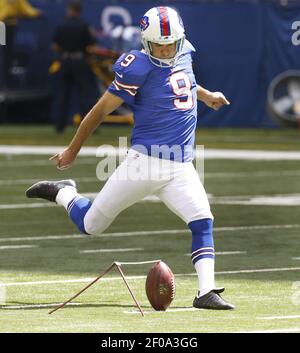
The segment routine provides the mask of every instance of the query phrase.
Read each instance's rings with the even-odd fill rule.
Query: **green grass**
[[[286,224],[299,226],[300,206],[263,206],[211,204],[215,219],[215,247],[217,252],[242,251],[246,253],[216,256],[216,285],[227,287],[223,297],[236,305],[236,311],[224,312],[192,310],[192,301],[197,289],[197,280],[189,256],[191,237],[184,223],[174,215],[161,203],[138,203],[122,213],[105,233],[175,230],[184,230],[178,234],[155,234],[123,236],[107,236],[74,238],[41,239],[46,236],[65,236],[79,233],[62,208],[57,206],[41,208],[6,208],[1,205],[30,204],[34,201],[25,198],[24,191],[34,180],[73,177],[78,181],[80,192],[95,192],[103,186],[95,177],[97,158],[80,158],[71,170],[61,172],[52,167],[52,163],[43,163],[45,156],[0,156],[0,246],[23,245],[35,245],[39,247],[20,249],[0,249],[0,282],[8,284],[6,288],[6,303],[0,307],[0,332],[231,332],[277,330],[300,330],[299,311],[299,270],[285,270],[269,271],[268,269],[300,268],[300,261],[292,258],[300,257],[299,236],[300,229],[296,227],[286,228]],[[205,164],[205,189],[215,197],[225,196],[299,194],[299,161],[260,161],[208,160]],[[88,282],[64,282],[70,280],[95,278],[114,261],[145,261],[159,258],[166,262],[176,275],[176,296],[168,312],[156,312],[151,308],[145,293],[145,277],[151,265],[123,266],[131,286],[146,313],[144,318],[139,314],[124,284],[115,270],[76,299],[76,306],[69,306],[48,316],[54,304],[64,301],[84,287]],[[297,132],[284,130],[261,131],[211,130],[203,131],[203,139],[212,147],[231,147],[236,143],[238,148],[255,145],[257,149],[299,149]],[[1,144],[52,144],[63,145],[71,134],[57,137],[46,127],[24,127],[24,135],[21,128],[1,127]],[[99,134],[94,134],[89,143],[109,143],[130,130],[125,127],[106,126]],[[81,254],[82,249],[144,248],[137,252]],[[21,284],[25,282],[45,282],[49,284]],[[22,238],[16,242],[3,239],[16,237]],[[40,237],[40,240],[26,240],[25,237]],[[258,227],[266,225],[283,227],[269,228]],[[242,227],[225,230],[219,228]],[[247,271],[267,269],[263,272]],[[290,175],[282,173],[288,171]]]

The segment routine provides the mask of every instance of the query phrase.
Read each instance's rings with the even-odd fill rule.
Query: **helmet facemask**
[[[171,67],[175,65],[182,51],[183,46],[185,38],[185,36],[183,36],[183,37],[175,42],[176,44],[176,48],[175,55],[173,58],[169,58],[165,59],[155,57],[153,54],[152,43],[155,43],[155,42],[148,41],[142,38],[142,42],[144,49],[150,60],[154,65],[161,67]],[[162,45],[173,44],[171,43],[157,43]]]

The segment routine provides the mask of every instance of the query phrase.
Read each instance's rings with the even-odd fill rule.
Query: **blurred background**
[[[222,91],[233,104],[229,108],[214,112],[200,103],[198,125],[212,127],[237,127],[272,128],[280,126],[280,121],[289,126],[298,126],[297,118],[300,114],[300,87],[299,80],[300,60],[300,0],[203,0],[171,1],[125,0],[121,1],[105,0],[84,0],[81,16],[87,24],[98,48],[86,55],[89,64],[88,85],[85,96],[86,111],[90,107],[113,79],[111,65],[122,52],[140,48],[139,35],[139,21],[143,13],[151,7],[162,4],[174,7],[178,10],[184,20],[187,36],[197,50],[194,60],[194,70],[198,83],[211,90]],[[0,21],[7,24],[6,46],[0,46],[0,123],[50,124],[58,118],[57,104],[60,93],[60,82],[59,58],[52,46],[55,31],[65,18],[68,0],[0,0]],[[76,115],[79,111],[76,96],[76,89],[73,91],[68,116],[70,122],[76,121]],[[115,122],[132,123],[130,119],[122,119],[122,114],[128,114],[126,108]],[[12,12],[4,10],[14,2],[17,4]]]

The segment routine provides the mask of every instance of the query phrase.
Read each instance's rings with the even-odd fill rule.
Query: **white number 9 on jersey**
[[[191,109],[193,106],[193,98],[191,90],[191,82],[189,78],[182,70],[171,75],[170,79],[170,83],[172,87],[174,94],[179,97],[178,99],[174,99],[174,105],[179,109]]]
[[[135,59],[136,58],[135,55],[131,54],[128,54],[123,60],[121,63],[121,66],[126,67],[130,65]]]

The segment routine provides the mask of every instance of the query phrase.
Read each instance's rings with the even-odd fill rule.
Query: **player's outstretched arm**
[[[230,103],[221,92],[209,92],[211,91],[205,89],[199,85],[197,83],[197,99],[202,101],[209,107],[215,110],[221,109],[220,108],[224,105],[229,105]]]
[[[82,146],[86,140],[103,121],[105,116],[109,114],[115,110],[123,103],[122,99],[106,91],[103,95],[90,111],[85,117],[82,121],[75,135],[69,145],[64,151],[54,155],[49,159],[55,161],[57,168],[61,170],[69,168],[72,164],[76,158]]]

